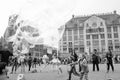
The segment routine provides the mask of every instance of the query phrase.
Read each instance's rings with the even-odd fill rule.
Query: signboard
[[[48,54],[52,54],[52,48],[47,48],[47,52]]]
[[[90,48],[88,47],[87,47],[86,52],[89,56],[90,50]]]

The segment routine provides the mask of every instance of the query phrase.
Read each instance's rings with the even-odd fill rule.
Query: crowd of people
[[[82,54],[78,55],[75,53],[77,53],[76,50],[72,50],[70,53],[70,56],[68,58],[64,58],[64,59],[53,55],[53,59],[51,60],[49,60],[49,58],[46,54],[47,58],[44,57],[46,56],[39,58],[33,58],[29,52],[29,55],[25,56],[26,55],[21,55],[19,58],[15,56],[11,56],[8,58],[7,56],[8,60],[3,61],[1,58],[0,67],[0,75],[7,75],[7,71],[6,66],[10,66],[12,67],[11,71],[11,75],[12,74],[16,73],[18,68],[21,67],[21,73],[25,73],[26,69],[24,68],[28,67],[28,72],[32,72],[31,69],[31,68],[35,68],[36,70],[36,66],[41,66],[42,64],[46,65],[43,67],[45,67],[50,64],[52,64],[54,68],[54,65],[57,65],[58,69],[59,72],[62,73],[62,69],[60,65],[62,64],[65,65],[69,66],[68,73],[69,75],[67,80],[71,80],[72,74],[73,73],[74,75],[79,77],[81,79],[79,80],[83,80],[84,77],[86,79],[84,80],[88,80],[89,67],[88,66],[88,65],[90,61],[93,65],[93,69],[92,69],[93,71],[97,70],[98,71],[100,70],[99,65],[103,60],[101,59],[104,59],[104,64],[105,62],[107,66],[106,73],[110,72],[109,71],[111,66],[111,68],[114,73],[114,66],[113,62],[118,63],[120,58],[117,54],[117,57],[116,55],[114,56],[111,50],[112,49],[108,49],[108,51],[104,57],[105,58],[101,58],[99,54],[95,48],[94,51],[92,54],[93,55],[88,55],[86,52]],[[76,66],[77,65],[79,65],[79,71],[77,71]],[[8,78],[8,76],[3,76],[6,78]],[[0,76],[0,80],[2,80],[1,78]]]
[[[73,72],[74,75],[79,77],[80,79],[78,80],[83,80],[84,77],[84,80],[88,80],[88,76],[89,70],[88,63],[91,61],[93,65],[93,73],[95,70],[95,68],[98,72],[100,70],[99,65],[101,63],[102,59],[96,49],[94,49],[94,51],[91,56],[90,59],[89,58],[90,55],[86,54],[88,53],[84,53],[80,56],[77,56],[76,52],[75,51],[75,50],[71,52],[70,60],[71,60],[70,64],[70,68],[68,72],[69,74],[69,76],[67,80],[71,80],[71,75]],[[106,71],[106,73],[108,73],[110,69],[110,66],[111,68],[114,73],[114,64],[112,64],[116,61],[115,57],[116,59],[116,56],[114,56],[111,50],[112,49],[108,49],[108,52],[105,54],[104,59],[104,64],[105,62],[107,66]],[[79,64],[79,71],[76,70],[76,64]],[[119,58],[117,55],[118,59],[117,57],[117,62],[119,62]]]
[[[15,74],[17,70],[20,66],[22,67],[21,72],[22,73],[26,72],[25,71],[25,67],[28,67],[28,71],[30,71],[32,66],[32,68],[36,68],[37,65],[41,66],[39,65],[43,63],[42,60],[42,58],[32,58],[30,54],[28,54],[30,55],[26,57],[22,59],[23,58],[19,58],[15,57],[14,56],[9,58],[9,66],[13,66],[12,67],[11,75],[14,71]]]

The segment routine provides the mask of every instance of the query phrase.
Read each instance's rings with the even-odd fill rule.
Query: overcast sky
[[[114,12],[112,11],[117,10],[117,13],[120,14],[120,0],[1,0],[0,3],[0,36],[3,36],[5,30],[8,24],[8,21],[9,15],[15,14],[19,14],[22,20],[23,19],[33,21],[34,23],[39,25],[39,29],[46,30],[50,30],[56,29],[61,25],[62,25],[72,17],[72,14],[77,15],[85,15],[101,13],[105,13]]]

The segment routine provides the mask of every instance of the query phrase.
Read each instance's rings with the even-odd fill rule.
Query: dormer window
[[[75,22],[74,27],[77,27],[77,24]]]
[[[87,22],[86,27],[89,27],[89,24]]]
[[[100,26],[103,26],[103,22],[102,23],[101,21]]]

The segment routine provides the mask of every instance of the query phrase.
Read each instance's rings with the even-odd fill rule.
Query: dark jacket
[[[112,63],[113,61],[112,60],[113,56],[112,52],[108,52],[106,55],[107,61],[107,63]]]
[[[28,62],[28,64],[31,64],[32,62],[32,57],[29,57]]]
[[[70,57],[73,62],[74,62],[78,61],[78,57],[77,54],[73,54],[75,55],[71,55]]]
[[[94,54],[92,56],[92,62],[95,63],[99,63],[100,62],[99,57],[98,55]]]

